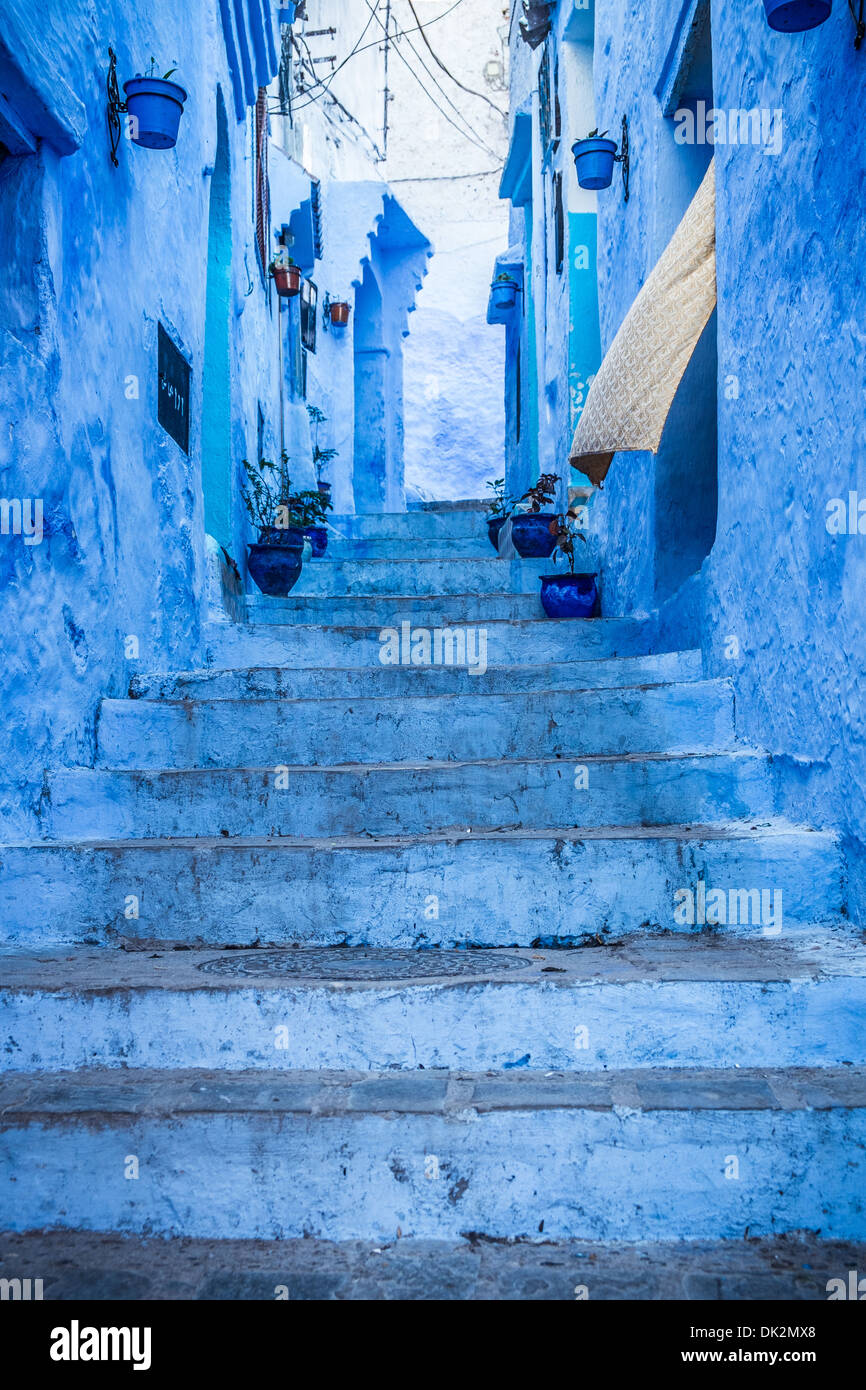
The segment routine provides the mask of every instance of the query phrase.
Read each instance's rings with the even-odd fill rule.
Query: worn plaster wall
[[[707,669],[734,679],[742,735],[776,753],[787,773],[788,809],[794,818],[842,827],[852,840],[852,912],[861,912],[861,847],[866,810],[863,703],[860,691],[866,642],[861,597],[866,576],[866,541],[858,530],[858,499],[865,494],[862,414],[866,288],[862,275],[864,160],[855,125],[866,88],[866,54],[855,52],[848,8],[837,4],[829,22],[802,36],[771,32],[760,4],[738,8],[715,2],[712,8],[715,107],[782,112],[782,147],[774,154],[756,144],[716,145],[718,272],[718,520],[715,543],[701,573],[699,603],[688,589],[669,599],[664,616],[669,640],[695,641],[698,608]],[[627,109],[632,125],[632,198],[628,207],[600,200],[600,290],[604,344],[608,343],[672,230],[685,189],[671,180],[670,131],[654,92],[680,6],[598,0],[595,42],[596,102],[604,120]],[[648,456],[618,455],[601,502],[606,592],[620,611],[648,610],[653,604],[654,463]],[[831,534],[826,527],[834,498],[847,505],[853,492],[854,534]]]
[[[0,691],[9,732],[2,776],[2,814],[8,834],[36,832],[43,767],[91,761],[99,697],[124,693],[136,669],[194,665],[199,658],[206,562],[201,477],[201,423],[209,187],[216,151],[216,88],[231,85],[217,7],[203,1],[182,10],[164,3],[139,12],[119,3],[100,8],[51,2],[40,9],[40,23],[52,39],[43,53],[31,44],[32,6],[10,3],[0,19],[4,81],[27,119],[35,122],[40,88],[59,94],[78,114],[78,134],[63,156],[46,138],[34,152],[0,162],[0,210],[3,398],[0,404],[0,493],[7,499],[41,500],[45,518],[42,544],[27,545],[24,535],[0,534],[0,578],[4,651]],[[273,316],[253,241],[250,131],[228,101],[234,243],[231,308],[237,328],[230,367],[234,459],[255,448],[259,404],[268,446],[273,444],[278,394]],[[110,162],[104,109],[109,43],[116,50],[119,82],[146,68],[151,54],[176,73],[189,92],[176,149],[154,152],[121,140],[117,169]],[[157,329],[160,321],[191,365],[189,456],[157,423]]]

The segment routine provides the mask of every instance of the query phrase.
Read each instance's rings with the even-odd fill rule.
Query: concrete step
[[[541,575],[567,572],[567,564],[546,559],[537,560],[499,559],[492,552],[477,558],[435,558],[407,556],[405,550],[400,558],[360,559],[319,558],[307,563],[289,597],[288,604],[302,597],[333,597],[341,600],[350,596],[399,595],[404,599],[416,596],[483,596],[528,595],[539,600]],[[251,594],[250,610],[268,612],[275,601]],[[599,567],[586,561],[588,569],[594,571]]]
[[[327,517],[331,529],[347,539],[376,539],[399,540],[408,545],[441,538],[473,538],[489,547],[486,518],[487,507],[483,504],[468,508],[452,508],[440,510],[415,510],[402,513],[374,513],[358,515],[332,514]]]
[[[436,536],[417,541],[402,537],[380,538],[345,537],[330,526],[325,560],[341,560],[363,561],[372,560],[405,560],[411,553],[420,551],[423,559],[495,559],[499,553],[491,544],[486,532],[459,536]],[[320,561],[308,561],[308,567]]]
[[[383,593],[328,596],[295,596],[294,591],[286,598],[274,598],[259,594],[248,595],[247,606],[249,621],[256,624],[323,624],[333,626],[376,626],[378,630],[385,628],[398,628],[403,621],[428,629],[452,627],[460,623],[478,627],[494,621],[512,621],[544,618],[539,585],[537,593],[445,593],[410,596]],[[565,627],[577,620],[560,620]]]
[[[573,762],[553,759],[377,765],[365,763],[332,768],[297,766],[276,774],[274,768],[200,769],[155,772],[77,769],[47,775],[44,824],[49,838],[139,838],[274,835],[298,836],[424,834],[455,828],[492,829],[687,823],[690,817],[702,825],[771,816],[776,806],[768,757],[745,752],[680,756],[588,757],[577,773]]]
[[[405,1073],[124,1070],[6,1074],[0,1095],[0,1143],[8,1228],[16,1231],[68,1228],[213,1238],[456,1239],[471,1231],[499,1238],[626,1240],[729,1239],[819,1228],[826,1239],[866,1239],[863,1187],[866,1174],[866,1075],[861,1068],[656,1069],[554,1074],[517,1070],[502,1074],[422,1070]],[[130,1155],[137,1160],[137,1180],[130,1180]]]
[[[167,699],[303,699],[377,697],[404,698],[411,695],[488,694],[565,689],[592,689],[680,682],[702,679],[701,651],[688,651],[645,656],[547,663],[539,665],[490,666],[485,673],[456,666],[358,666],[303,668],[278,666],[232,669],[210,668],[177,673],[146,673],[132,678],[129,693],[134,698]]]
[[[788,939],[630,938],[616,948],[530,951],[386,951],[328,948],[241,951],[79,948],[3,955],[0,1019],[4,1041],[0,1071],[47,1071],[94,1067],[378,1071],[439,1068],[505,1072],[521,1069],[595,1072],[615,1068],[727,1068],[770,1066],[863,1066],[866,1061],[866,945],[846,932],[816,931]]]
[[[290,1301],[576,1301],[825,1301],[840,1276],[846,1291],[866,1264],[866,1244],[828,1240],[801,1234],[725,1241],[556,1242],[539,1233],[527,1241],[490,1241],[478,1232],[454,1242],[395,1238],[389,1241],[339,1242],[311,1238],[263,1240],[150,1239],[129,1234],[61,1230],[0,1234],[0,1259],[7,1277],[28,1278],[28,1271],[43,1270],[44,1299],[54,1301],[123,1300]]]
[[[229,837],[20,844],[0,848],[4,884],[3,941],[33,947],[49,942],[112,942],[118,936],[222,944],[288,943],[365,945],[387,947],[576,944],[643,933],[700,931],[715,916],[720,936],[783,934],[842,919],[845,869],[836,836],[770,821],[755,826],[689,826],[461,832],[423,836],[233,839]]]
[[[732,748],[734,742],[733,693],[728,681],[716,680],[664,686],[624,687],[603,691],[556,691],[497,695],[413,696],[401,700],[369,698],[309,702],[288,700],[198,701],[103,700],[98,725],[98,765],[105,767],[139,769],[282,766],[296,764],[332,765],[349,762],[418,762],[430,759],[469,760],[509,758],[585,757],[593,754],[720,751]]]
[[[311,624],[271,624],[259,622],[251,626],[226,623],[208,625],[204,632],[206,665],[217,668],[275,666],[295,668],[381,666],[383,646],[390,635],[382,630],[393,625],[378,621],[378,612],[376,621],[359,626],[334,624],[332,619]],[[652,623],[633,619],[613,619],[558,621],[541,618],[516,621],[500,620],[484,622],[488,666],[533,666],[547,663],[646,654],[652,642]],[[401,656],[410,660],[413,616],[398,618]],[[479,627],[473,616],[469,624],[474,642]],[[401,622],[409,620],[410,628],[403,630]]]

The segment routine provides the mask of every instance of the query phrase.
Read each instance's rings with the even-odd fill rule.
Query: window
[[[315,353],[316,349],[317,315],[317,287],[313,281],[304,279],[301,284],[300,301],[300,314],[301,336],[303,347],[309,352]]]
[[[555,266],[557,275],[562,273],[564,261],[564,243],[565,239],[563,193],[563,180],[561,171],[553,174],[554,218]]]
[[[259,87],[255,110],[255,225],[256,241],[262,273],[265,273],[268,262],[270,210],[269,201],[268,162],[268,131],[267,90]]]
[[[552,70],[550,56],[550,45],[548,40],[545,44],[539,68],[539,126],[543,157],[547,155],[549,149],[557,147],[561,138],[562,130],[561,108],[558,94],[559,74],[559,63],[557,58]]]

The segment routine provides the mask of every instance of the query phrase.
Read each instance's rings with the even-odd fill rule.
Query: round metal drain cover
[[[484,976],[488,974],[528,968],[530,960],[495,950],[424,950],[321,947],[310,949],[283,948],[230,951],[200,964],[198,969],[211,974],[250,977],[282,975],[305,979],[348,981],[383,981],[441,977]]]

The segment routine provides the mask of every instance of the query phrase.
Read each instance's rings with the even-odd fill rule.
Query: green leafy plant
[[[281,454],[279,464],[264,458],[255,463],[246,459],[242,461],[247,480],[241,490],[244,504],[253,524],[261,530],[268,528],[301,530],[323,524],[327,513],[332,507],[331,500],[316,489],[293,491],[289,470],[289,457],[285,450]]]
[[[151,54],[149,68],[146,76],[151,78],[156,76],[157,63],[155,57]],[[177,63],[175,59],[175,65],[162,75],[162,80],[168,80],[177,70]]]
[[[280,246],[275,252],[268,266],[268,271],[272,275],[278,270],[300,269],[300,268],[290,255],[286,247]]]
[[[510,274],[506,272],[501,272],[495,276],[495,283],[504,283],[515,284],[517,283],[514,277]]]
[[[601,132],[596,128],[589,133],[584,139],[605,139],[608,135],[608,130]]]
[[[338,456],[339,451],[333,448],[321,448],[319,440],[319,427],[326,423],[328,419],[318,406],[307,404],[307,410],[310,422],[314,427],[313,461],[318,481],[322,481],[325,466]]]
[[[559,482],[557,475],[545,473],[539,477],[538,481],[527,490],[519,500],[530,503],[530,512],[538,513],[553,500]]]
[[[487,520],[491,521],[510,516],[513,509],[513,500],[505,493],[505,477],[492,480],[488,480],[486,486],[492,493],[487,514]]]
[[[567,559],[571,575],[575,573],[575,540],[580,539],[584,544],[588,543],[586,537],[577,527],[576,523],[580,516],[580,511],[570,507],[566,513],[556,515],[549,525],[549,531],[557,538],[553,553],[554,558],[558,552]]]

